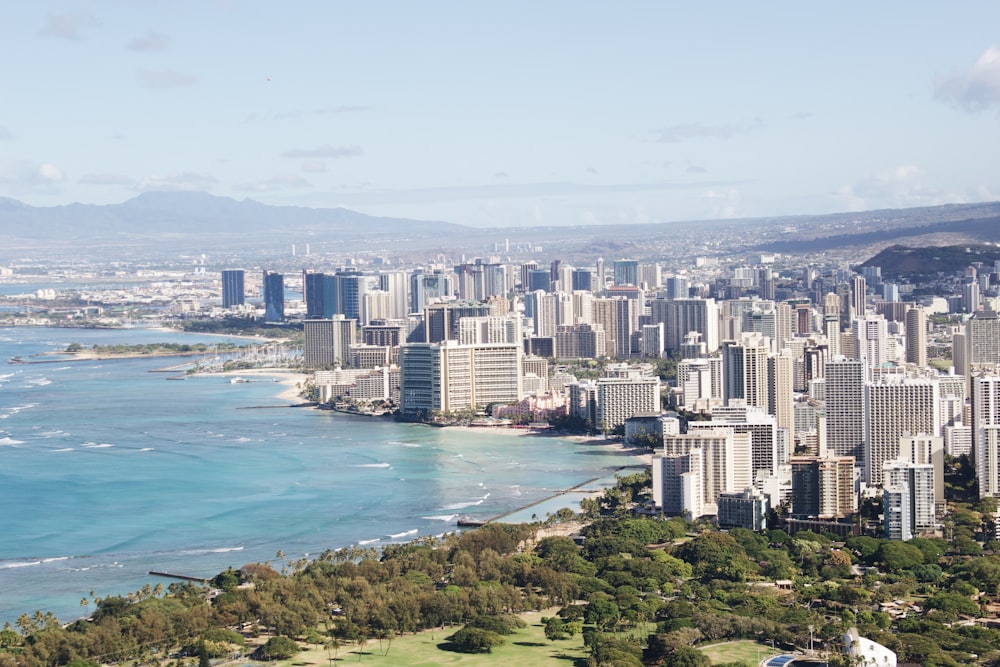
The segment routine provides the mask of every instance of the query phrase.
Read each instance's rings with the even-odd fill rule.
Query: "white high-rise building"
[[[939,385],[929,378],[912,378],[901,375],[884,375],[875,382],[867,383],[865,391],[869,417],[865,420],[865,441],[866,445],[864,481],[871,485],[882,484],[882,468],[884,463],[898,458],[901,437],[913,435],[933,435],[939,433],[938,407]]]
[[[659,413],[661,410],[659,377],[622,378],[612,378],[604,377],[597,380],[597,427],[607,432],[623,425],[628,418],[640,414]]]
[[[854,320],[852,332],[855,349],[855,357],[866,361],[870,379],[874,371],[880,368],[889,360],[888,347],[888,335],[887,322],[882,315],[872,315]]]
[[[665,347],[672,351],[679,350],[687,333],[694,331],[700,333],[710,353],[718,349],[719,343],[718,326],[719,322],[717,305],[714,299],[686,298],[684,299],[655,299],[650,302],[652,323],[663,322],[665,331]]]
[[[712,414],[712,420],[707,422],[689,422],[688,427],[690,433],[703,429],[711,429],[720,427],[731,428],[736,434],[750,434],[749,455],[753,481],[774,474],[777,466],[785,463],[779,451],[779,441],[775,419],[760,408],[747,406],[742,404],[714,407]],[[744,484],[732,490],[740,490],[750,484]]]
[[[694,520],[706,514],[704,483],[705,458],[703,449],[693,448],[683,454],[675,455],[654,455],[652,461],[652,487],[654,504],[666,515],[685,516],[689,520]]]
[[[751,480],[749,435],[736,433],[732,428],[723,427],[711,429],[703,429],[685,434],[664,436],[663,457],[686,455],[695,450],[702,451],[702,469],[697,471],[701,477],[701,485],[706,514],[715,514],[718,495],[725,491],[735,491],[752,485]]]
[[[898,461],[932,466],[934,475],[933,482],[935,494],[934,499],[935,506],[940,513],[945,512],[944,481],[944,438],[940,436],[922,435],[903,436],[900,440]]]
[[[865,369],[863,360],[840,357],[833,359],[825,364],[824,388],[826,407],[826,438],[828,451],[838,456],[854,456],[856,465],[864,467],[865,455],[865,426],[867,410],[865,390]]]
[[[521,344],[481,344],[464,345],[454,341],[443,341],[439,343],[419,343],[403,345],[400,349],[400,410],[405,414],[431,413],[481,409],[490,403],[513,403],[523,398],[521,361],[523,355]]]
[[[967,322],[965,336],[968,349],[967,361],[970,368],[993,369],[1000,365],[1000,319],[995,311],[976,312]],[[960,372],[956,364],[956,373]]]
[[[883,476],[885,488],[890,494],[892,489],[906,489],[906,497],[900,501],[909,503],[909,512],[900,513],[900,517],[908,515],[910,523],[908,530],[911,536],[916,534],[920,531],[933,529],[935,525],[935,496],[934,471],[932,465],[897,460],[886,462],[883,466]],[[887,524],[891,519],[887,514]]]
[[[981,375],[972,378],[972,447],[975,457],[975,464],[979,487],[980,497],[1000,497],[1000,376],[992,375]]]

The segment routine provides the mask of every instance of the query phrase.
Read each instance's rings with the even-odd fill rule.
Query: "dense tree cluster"
[[[1000,556],[994,553],[967,555],[958,540],[917,538],[903,544],[860,535],[846,539],[810,531],[754,533],[743,529],[720,532],[673,519],[635,517],[627,511],[644,492],[645,475],[626,476],[595,505],[595,519],[583,528],[580,541],[560,536],[537,537],[540,525],[490,524],[477,530],[373,550],[352,548],[290,563],[283,574],[262,563],[221,571],[211,582],[212,595],[194,584],[174,584],[165,592],[148,588],[129,596],[81,601],[91,616],[64,626],[49,614],[25,615],[0,632],[0,667],[43,667],[123,662],[176,665],[242,653],[245,635],[270,637],[254,654],[263,659],[293,656],[305,643],[331,648],[377,640],[387,653],[394,637],[431,628],[453,628],[443,646],[455,651],[489,652],[517,629],[521,611],[557,609],[543,620],[545,637],[554,643],[582,635],[592,665],[706,665],[697,645],[737,639],[769,642],[778,651],[812,646],[838,652],[843,632],[851,627],[896,651],[902,660],[928,665],[1000,664],[1000,631],[973,623],[1000,593]],[[954,518],[956,534],[987,513],[971,507]]]

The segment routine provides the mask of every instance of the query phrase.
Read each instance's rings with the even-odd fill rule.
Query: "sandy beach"
[[[244,377],[250,379],[275,378],[282,387],[282,391],[275,396],[280,400],[292,403],[300,403],[306,401],[301,395],[301,389],[313,377],[309,374],[285,369],[243,369],[241,370],[228,371],[217,374],[232,377]]]
[[[556,438],[570,441],[583,445],[604,447],[611,451],[629,453],[638,461],[646,465],[652,465],[652,455],[647,448],[636,448],[625,445],[622,440],[606,439],[601,436],[571,435],[552,434],[548,432],[521,428],[514,428],[502,426],[490,427],[455,426],[444,426],[448,430],[480,434],[503,435],[514,437],[535,437]]]

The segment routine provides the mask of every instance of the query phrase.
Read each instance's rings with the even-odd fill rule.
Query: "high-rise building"
[[[769,510],[769,498],[753,487],[737,492],[724,492],[720,494],[717,503],[717,522],[720,527],[739,527],[756,532],[761,532],[767,529],[767,514]]]
[[[222,304],[223,308],[230,308],[236,306],[242,306],[245,302],[245,273],[243,269],[222,270]]]
[[[908,529],[911,535],[917,534],[922,530],[929,530],[935,527],[936,508],[935,473],[933,465],[917,463],[907,460],[887,461],[883,466],[883,481],[886,489],[906,488],[906,498],[901,502],[908,502],[910,511],[900,514],[901,517],[908,515],[910,523]],[[891,523],[894,519],[886,514],[887,524]],[[893,501],[890,506],[894,509],[897,501]]]
[[[881,375],[877,380],[866,385],[865,392],[868,409],[865,430],[866,455],[864,480],[871,485],[882,484],[883,463],[898,459],[901,437],[917,435],[935,436],[940,431],[938,407],[939,385],[930,378],[913,378],[900,375]]]
[[[661,412],[660,384],[659,377],[614,378],[603,377],[597,380],[597,427],[608,433],[624,423],[629,417],[645,413],[657,413]]]
[[[945,508],[944,485],[944,438],[940,436],[922,435],[905,435],[900,440],[898,461],[931,466],[933,470],[934,502],[936,508],[943,514]]]
[[[403,414],[412,415],[480,409],[491,403],[513,403],[523,398],[521,366],[522,349],[520,344],[466,345],[450,340],[437,343],[418,343],[403,345],[400,349],[400,410]]]
[[[857,503],[854,485],[855,458],[848,456],[794,456],[789,459],[792,477],[792,515],[798,517],[813,517],[823,519],[837,519],[849,516],[857,510]]]
[[[719,317],[717,304],[714,299],[687,298],[683,299],[654,299],[650,301],[650,309],[651,323],[663,322],[664,326],[664,347],[671,352],[679,350],[687,334],[692,331],[698,332],[706,344],[708,353],[714,353],[719,347]]]
[[[639,275],[639,262],[635,260],[622,259],[614,262],[614,285],[630,285],[637,286],[640,284]]]
[[[1000,376],[992,375],[980,375],[972,378],[971,402],[972,412],[972,449],[975,455],[975,461],[980,497],[1000,497]]]
[[[691,472],[697,473],[701,479],[702,500],[706,514],[716,514],[718,497],[722,492],[735,491],[752,486],[749,451],[749,434],[736,432],[727,426],[708,429],[702,429],[684,434],[664,436],[663,457],[684,456],[694,451],[702,452],[700,470],[691,465]]]
[[[455,276],[436,270],[430,273],[419,271],[411,275],[410,282],[410,313],[417,313],[423,312],[425,306],[433,300],[449,299],[455,296]]]
[[[906,361],[924,368],[927,364],[927,324],[926,315],[923,309],[918,307],[912,307],[906,311],[905,318],[906,344]]]
[[[483,317],[491,315],[490,305],[472,301],[447,301],[439,303],[433,303],[427,306],[424,311],[425,341],[429,343],[436,343],[448,340],[458,340],[458,321],[464,317]]]
[[[886,485],[883,489],[884,538],[892,540],[908,541],[914,537],[912,528],[913,522],[911,514],[912,508],[910,488],[906,483],[894,485]]]
[[[644,357],[658,358],[663,356],[664,350],[664,332],[662,323],[643,325],[641,329],[641,355]]]
[[[333,313],[324,314],[325,275],[321,273],[303,270],[303,299],[306,305],[306,319],[321,319],[325,317],[330,317]]]
[[[604,354],[605,346],[605,334],[602,325],[582,323],[581,324],[557,326],[554,338],[554,348],[555,356],[560,359],[596,358]]]
[[[683,516],[689,520],[694,520],[706,514],[704,482],[705,452],[700,448],[695,447],[681,454],[671,455],[654,455],[652,461],[652,487],[654,504],[663,513],[669,516]]]
[[[852,320],[864,317],[866,312],[866,302],[867,280],[862,276],[854,276],[851,283],[850,304],[850,316]]]
[[[768,394],[768,400],[769,412],[774,415],[778,427],[785,429],[790,442],[795,442],[795,426],[794,407],[795,403],[794,378],[795,359],[792,351],[785,347],[775,356],[771,357],[767,360]]]
[[[870,377],[889,360],[888,349],[888,334],[887,323],[884,317],[877,315],[871,314],[865,317],[853,319],[852,334],[854,339],[855,353],[856,358],[865,360],[867,369]]]
[[[589,269],[576,268],[572,270],[571,285],[571,291],[585,291],[590,292],[594,291],[594,272]]]
[[[284,319],[284,288],[283,275],[265,270],[263,276],[263,296],[265,308],[265,322],[282,322]]]
[[[745,433],[750,435],[750,457],[752,480],[757,480],[774,474],[779,466],[787,461],[788,451],[779,451],[779,440],[778,429],[773,416],[766,413],[764,409],[743,404],[714,407],[711,421],[689,422],[688,427],[689,433],[702,429],[708,429],[721,427],[730,428],[737,434]],[[738,490],[748,485],[748,483],[731,490]]]
[[[667,277],[665,295],[667,299],[685,299],[690,297],[690,284],[687,276],[679,275],[676,275]]]
[[[865,399],[865,374],[864,361],[837,357],[826,363],[825,368],[826,435],[828,451],[837,456],[849,456],[854,457],[856,465],[864,466],[865,449],[864,449],[867,406]]]
[[[994,310],[976,312],[966,323],[965,337],[968,348],[967,362],[970,368],[976,368],[995,369],[1000,363],[1000,318]],[[956,365],[956,374],[958,370]]]
[[[390,318],[405,318],[409,312],[409,291],[410,279],[407,271],[385,271],[378,274],[379,289],[388,292],[390,296]]]
[[[356,344],[357,321],[353,319],[345,319],[342,314],[330,319],[308,319],[303,321],[304,332],[303,363],[308,368],[329,368],[349,365],[351,346]]]

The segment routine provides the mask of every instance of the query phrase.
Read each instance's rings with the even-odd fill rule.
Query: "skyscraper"
[[[865,376],[864,361],[837,357],[825,364],[825,385],[827,428],[826,434],[828,451],[838,456],[853,456],[857,465],[863,466],[865,453],[864,449],[865,427],[867,408],[865,401]]]
[[[906,361],[922,367],[927,365],[927,334],[926,315],[923,309],[915,306],[906,311],[905,318],[906,344]]]
[[[263,294],[265,309],[265,322],[282,322],[284,319],[284,292],[283,275],[278,273],[265,270],[263,276]]]
[[[245,277],[245,273],[243,269],[222,270],[222,302],[223,308],[229,308],[244,305],[245,301],[245,289],[244,285]]]
[[[636,260],[618,260],[614,262],[614,285],[628,285],[639,286],[639,262]]]
[[[1000,497],[1000,377],[993,375],[982,375],[972,378],[972,425],[973,447],[980,497]]]
[[[342,314],[330,319],[308,319],[303,322],[304,328],[303,363],[310,368],[320,368],[349,365],[349,348],[356,343],[357,320],[351,319],[345,319]]]
[[[938,405],[939,395],[939,385],[929,378],[913,378],[897,375],[882,375],[874,382],[868,383],[865,390],[868,409],[865,432],[866,455],[864,480],[872,485],[882,484],[883,464],[899,457],[901,437],[909,435],[935,435],[940,431]]]

